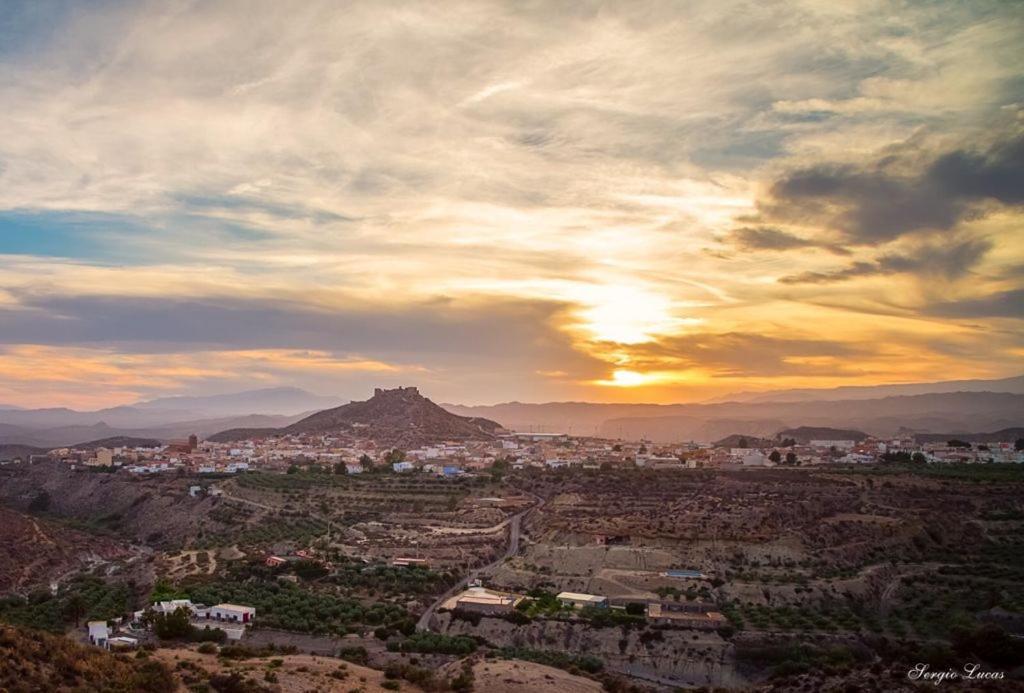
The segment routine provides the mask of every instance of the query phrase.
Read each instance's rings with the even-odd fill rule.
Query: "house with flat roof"
[[[455,608],[460,610],[487,615],[501,615],[510,613],[521,599],[513,595],[488,590],[482,587],[473,587],[460,594],[455,601]]]
[[[256,610],[254,607],[224,603],[213,606],[207,611],[207,618],[214,620],[235,622],[245,624],[251,623],[255,617]]]
[[[590,606],[604,608],[608,607],[608,598],[604,596],[570,592],[561,592],[556,597],[560,603],[567,606],[580,607]]]
[[[705,630],[713,630],[727,623],[727,618],[719,612],[711,610],[712,605],[701,605],[703,609],[691,604],[685,608],[678,608],[678,604],[652,602],[647,605],[647,618],[653,624]]]
[[[87,625],[89,642],[93,645],[107,649],[109,646],[110,631],[106,621],[90,621]]]

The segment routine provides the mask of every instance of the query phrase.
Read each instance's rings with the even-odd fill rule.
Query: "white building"
[[[254,620],[256,611],[254,607],[224,603],[211,607],[207,612],[207,618],[214,620],[225,621],[244,624],[250,623]]]
[[[561,604],[569,606],[578,607],[592,606],[597,607],[607,607],[608,603],[607,597],[583,593],[561,592],[556,597]]]
[[[99,647],[108,648],[108,642],[110,637],[109,628],[106,621],[91,621],[87,623],[89,643]]]
[[[811,440],[809,444],[813,447],[824,448],[835,448],[839,450],[849,450],[855,446],[855,441],[849,440]]]

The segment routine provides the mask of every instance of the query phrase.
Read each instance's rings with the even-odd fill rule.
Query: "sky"
[[[108,1],[5,0],[0,12],[0,404],[96,408],[173,394],[210,394],[284,385],[361,400],[377,386],[416,385],[434,400],[469,404],[511,401],[689,402],[739,391],[1007,377],[1024,370],[1024,4],[997,1],[577,2]]]

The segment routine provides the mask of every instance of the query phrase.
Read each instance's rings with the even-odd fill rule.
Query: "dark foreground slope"
[[[112,693],[168,693],[177,689],[177,683],[168,668],[159,662],[114,655],[101,649],[80,645],[65,637],[0,624],[0,690],[14,693],[44,691],[106,691]]]

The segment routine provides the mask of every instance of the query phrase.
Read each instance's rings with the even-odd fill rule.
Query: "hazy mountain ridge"
[[[131,405],[135,408],[153,410],[202,411],[208,413],[218,413],[222,416],[232,416],[242,414],[264,414],[291,415],[330,408],[343,404],[345,400],[339,397],[316,395],[302,389],[293,387],[279,387],[208,396],[180,396],[161,398],[141,402]]]
[[[752,435],[769,438],[782,429],[803,426],[854,429],[875,435],[891,435],[904,428],[917,432],[960,430],[967,432],[991,431],[1020,425],[1024,418],[1024,394],[977,392],[952,392],[837,401],[692,404],[669,405],[556,403],[534,405],[517,403],[479,407],[449,407],[458,414],[486,416],[513,430],[540,430],[637,439],[645,437],[656,442],[690,440],[709,442],[740,430]]]
[[[1009,378],[990,380],[965,380],[868,386],[845,386],[834,388],[811,388],[734,393],[706,400],[703,404],[711,404],[733,402],[789,402],[812,401],[840,401],[870,399],[876,399],[884,397],[961,392],[984,392],[1024,394],[1024,375]]]
[[[420,425],[435,429],[436,436],[490,435],[498,425],[510,430],[556,432],[614,438],[645,438],[659,442],[686,440],[710,442],[739,431],[759,437],[771,437],[785,428],[807,426],[862,430],[875,435],[890,435],[904,428],[909,432],[945,434],[947,430],[969,434],[1015,427],[1024,421],[1024,392],[962,391],[860,398],[865,392],[890,392],[894,388],[978,387],[984,384],[1005,389],[1024,388],[1024,376],[993,381],[967,381],[827,390],[795,390],[776,393],[783,401],[736,401],[689,404],[608,404],[583,402],[511,403],[481,406],[437,405],[422,397],[436,410],[422,416]],[[203,438],[227,431],[231,437],[249,430],[262,434],[307,420],[308,430],[331,419],[330,411],[348,411],[338,421],[345,424],[374,424],[378,436],[400,439],[402,431],[386,433],[388,428],[408,426],[411,420],[391,419],[385,409],[372,416],[360,414],[361,407],[308,408],[288,416],[252,410],[258,407],[289,407],[341,400],[312,394],[296,388],[273,388],[205,397],[170,397],[89,412],[57,407],[44,409],[0,409],[0,443],[50,448],[117,436],[166,440],[183,438],[194,432]],[[852,398],[803,401],[798,399],[811,392],[846,395]],[[220,417],[208,411],[240,408],[246,413]],[[480,421],[455,424],[438,413]]]
[[[801,426],[796,428],[784,429],[776,433],[776,438],[782,440],[790,438],[801,444],[807,444],[813,440],[852,440],[856,442],[862,441],[868,437],[866,433],[857,430],[822,427]]]
[[[944,442],[955,439],[973,443],[982,443],[1012,441],[1024,438],[1024,427],[1012,427],[996,431],[980,433],[938,433],[916,434],[914,437],[917,443]]]
[[[114,427],[102,422],[89,426],[65,426],[35,429],[9,426],[0,427],[0,443],[29,445],[48,449],[119,436],[147,439],[156,439],[164,442],[175,439],[182,439],[193,433],[205,438],[223,430],[235,428],[280,428],[301,419],[304,415],[290,416],[267,416],[258,414],[237,417],[191,420],[142,428]]]
[[[138,402],[134,404],[89,411],[80,411],[62,407],[34,409],[0,409],[0,424],[9,424],[29,429],[53,428],[61,426],[90,426],[103,423],[114,428],[128,428],[159,427],[181,422],[258,415],[293,416],[304,415],[343,403],[343,398],[316,395],[297,388],[269,388],[221,395],[186,397],[171,397]]]

